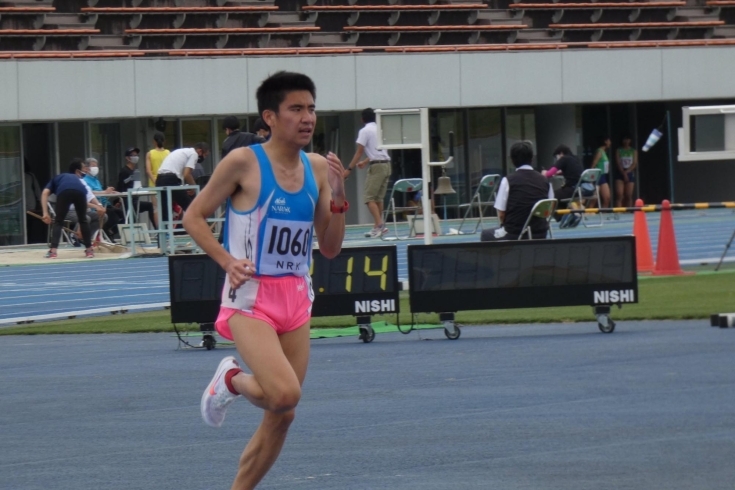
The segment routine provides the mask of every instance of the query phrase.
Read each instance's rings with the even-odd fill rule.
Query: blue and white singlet
[[[288,192],[281,188],[277,182],[269,159],[261,145],[250,146],[257,157],[261,175],[261,188],[258,200],[254,208],[248,211],[239,211],[234,209],[229,198],[227,205],[223,244],[230,254],[237,259],[250,259],[256,266],[255,274],[275,277],[291,275],[300,277],[309,275],[313,237],[313,226],[315,206],[318,199],[318,189],[308,156],[302,150],[301,155],[304,171],[304,185],[298,192]]]

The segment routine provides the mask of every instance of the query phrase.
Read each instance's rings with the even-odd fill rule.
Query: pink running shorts
[[[294,330],[305,324],[310,318],[313,299],[313,292],[309,275],[303,277],[291,276],[274,277],[268,276],[255,276],[244,284],[232,294],[229,284],[225,284],[220,311],[215,324],[216,331],[223,337],[229,340],[233,340],[229,322],[232,315],[239,314],[266,322],[280,335]]]

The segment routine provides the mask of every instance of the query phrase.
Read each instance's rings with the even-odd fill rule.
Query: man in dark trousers
[[[48,203],[50,194],[56,194],[55,215],[50,248],[45,258],[57,258],[57,251],[64,222],[71,206],[73,205],[77,214],[83,242],[85,246],[85,255],[88,259],[94,257],[91,241],[90,227],[87,218],[87,202],[91,203],[98,209],[104,210],[90,190],[82,181],[83,175],[82,169],[83,163],[82,159],[75,158],[71,162],[67,173],[58,175],[49,182],[41,194],[41,203],[44,223],[51,224],[52,220],[49,213]]]
[[[481,236],[481,241],[512,240],[517,240],[534,206],[538,201],[546,199],[554,199],[553,189],[545,177],[533,169],[532,165],[533,155],[532,143],[525,141],[514,143],[510,150],[511,161],[516,168],[515,172],[502,179],[496,198],[494,207],[497,209],[501,227],[483,230]],[[545,219],[535,218],[531,222],[532,238],[537,239],[545,239],[548,231],[548,223]],[[526,234],[521,238],[528,238]]]
[[[221,152],[221,158],[223,158],[232,150],[236,148],[249,146],[255,144],[264,143],[265,139],[253,133],[240,131],[240,123],[237,117],[233,116],[226,116],[223,122],[223,128],[226,132],[227,136],[222,145]]]

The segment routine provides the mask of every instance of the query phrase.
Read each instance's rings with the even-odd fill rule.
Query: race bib
[[[222,293],[222,306],[243,311],[251,311],[256,301],[260,282],[256,279],[250,279],[237,289],[233,289],[230,284],[228,275],[227,274]]]
[[[259,268],[259,274],[266,275],[278,275],[291,274],[297,276],[307,276],[311,254],[311,247],[313,236],[311,222],[283,220],[268,218],[265,229],[264,239],[262,244]]]

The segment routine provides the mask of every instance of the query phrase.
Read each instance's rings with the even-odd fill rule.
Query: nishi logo
[[[626,290],[612,290],[594,291],[594,296],[593,298],[594,304],[606,304],[629,303],[635,303],[635,291],[631,288]]]
[[[396,311],[394,298],[387,300],[375,300],[355,301],[355,313],[367,313],[390,312],[394,312]]]

